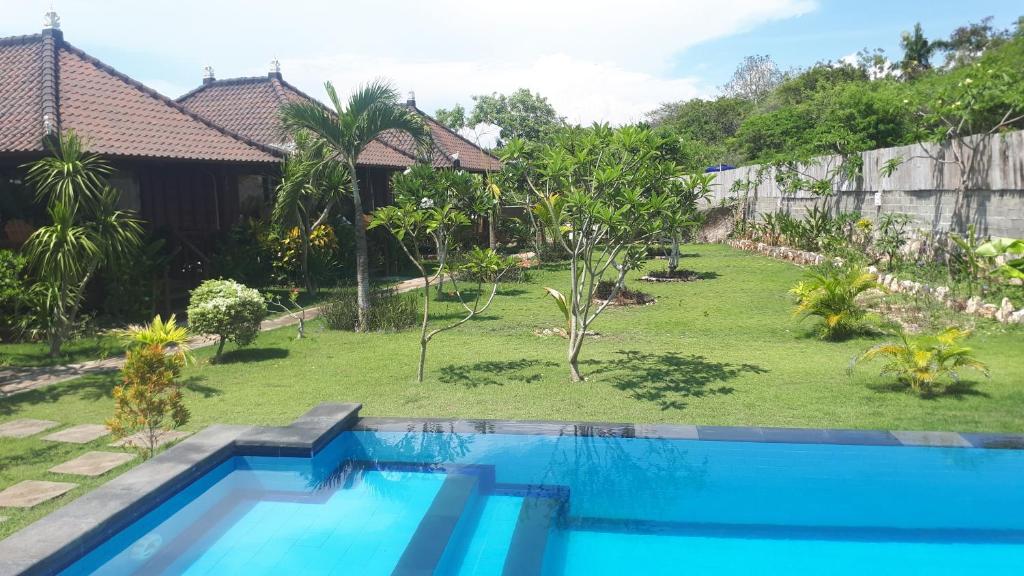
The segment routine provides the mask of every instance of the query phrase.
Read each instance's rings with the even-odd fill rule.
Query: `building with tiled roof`
[[[135,210],[153,231],[164,233],[172,242],[191,247],[192,257],[199,259],[211,236],[230,227],[238,220],[240,203],[246,194],[265,195],[266,177],[276,173],[283,152],[213,123],[65,42],[56,15],[50,12],[48,26],[39,34],[0,39],[0,196],[0,243],[16,246],[32,228],[44,219],[40,207],[23,200],[32,196],[21,190],[24,164],[47,154],[46,141],[70,130],[81,136],[87,150],[104,156],[117,170],[110,183],[120,189],[124,206]]]

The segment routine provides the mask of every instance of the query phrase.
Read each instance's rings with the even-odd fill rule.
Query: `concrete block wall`
[[[836,196],[827,200],[829,206],[844,211],[856,211],[874,221],[887,212],[905,213],[913,217],[917,228],[938,233],[949,232],[952,227],[952,214],[956,196],[955,188],[960,179],[959,168],[940,160],[951,157],[948,146],[914,145],[862,152],[863,167],[860,173],[851,179],[836,180]],[[999,135],[972,137],[969,144],[979,157],[968,179],[970,184],[965,194],[967,220],[983,235],[1024,238],[1024,132],[1017,131]],[[762,214],[783,210],[799,218],[807,209],[824,200],[804,191],[789,194],[776,184],[772,169],[762,170],[760,166],[748,166],[720,173],[716,179],[711,205],[743,194],[732,189],[737,180],[755,182],[747,194],[750,216],[760,220]],[[842,161],[836,157],[822,157],[800,169],[807,175],[822,178]],[[905,161],[892,176],[882,176],[879,169],[887,160],[899,157]],[[881,192],[881,206],[875,206],[875,192]]]

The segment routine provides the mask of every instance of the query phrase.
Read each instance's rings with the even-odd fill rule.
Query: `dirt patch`
[[[688,282],[702,280],[707,280],[717,278],[717,274],[713,272],[701,272],[685,269],[677,269],[671,273],[667,270],[659,270],[651,272],[641,278],[642,281],[651,282]]]
[[[626,306],[649,305],[655,303],[655,298],[649,294],[623,286],[616,295],[614,300],[610,302],[609,306]],[[594,296],[594,300],[604,304],[611,297],[615,283],[611,281],[601,281],[595,290]]]

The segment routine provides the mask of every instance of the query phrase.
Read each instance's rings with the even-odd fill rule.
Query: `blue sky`
[[[928,2],[896,0],[864,0],[856,2],[831,0],[820,0],[813,11],[777,22],[768,22],[749,31],[705,42],[673,57],[672,73],[684,76],[698,76],[706,86],[717,87],[728,81],[740,59],[750,54],[770,54],[782,68],[806,67],[820,60],[836,60],[865,48],[883,48],[891,59],[898,60],[902,53],[899,44],[900,31],[912,30],[915,23],[920,22],[928,38],[948,37],[952,30],[969,22],[976,22],[987,16],[994,16],[994,25],[1000,28],[1011,27],[1024,12],[1024,2],[1003,0],[936,0]]]
[[[471,105],[470,95],[527,87],[544,95],[571,121],[623,123],[640,119],[661,102],[714,95],[746,54],[771,54],[783,68],[808,66],[819,60],[838,59],[864,48],[884,47],[892,58],[899,58],[899,34],[920,20],[929,37],[944,37],[956,26],[993,14],[999,27],[1010,26],[1024,10],[1021,0],[908,1],[762,0],[518,0],[511,2],[392,0],[214,0],[52,0],[68,41],[140,81],[174,98],[199,84],[204,65],[213,65],[218,78],[265,75],[271,58],[279,58],[285,78],[311,94],[323,96],[323,81],[332,80],[342,93],[363,82],[383,76],[403,92],[415,90],[420,107],[428,111],[456,104]],[[36,33],[51,0],[0,0],[0,36]]]

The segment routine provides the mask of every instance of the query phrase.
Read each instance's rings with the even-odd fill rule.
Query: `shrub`
[[[370,307],[367,316],[367,331],[387,332],[398,331],[414,326],[419,319],[419,308],[418,299],[415,293],[397,293],[388,288],[374,290],[371,294]],[[320,307],[320,315],[328,329],[355,331],[358,325],[357,289],[353,286],[346,286],[339,289],[339,294]]]
[[[855,331],[866,310],[857,302],[857,296],[869,289],[877,287],[877,275],[862,271],[858,266],[838,266],[831,263],[810,270],[805,274],[805,278],[789,291],[797,297],[797,304],[794,313],[803,317],[816,316],[823,320],[822,338],[832,340],[839,339],[849,335]]]
[[[900,340],[881,343],[866,350],[855,362],[871,360],[881,357],[888,359],[881,372],[884,375],[894,375],[918,394],[927,395],[935,392],[943,379],[948,377],[951,382],[959,381],[959,369],[968,368],[980,371],[987,377],[989,373],[987,366],[973,357],[972,349],[964,346],[960,343],[969,336],[971,332],[955,327],[950,327],[935,335],[927,335],[911,338],[901,331]]]
[[[25,257],[13,251],[0,250],[0,339],[19,339],[27,332],[32,332],[45,324],[45,320],[40,321],[39,314],[40,308],[39,291],[31,289],[25,274],[27,263]]]
[[[230,340],[241,346],[249,345],[254,341],[259,331],[260,323],[267,314],[266,302],[258,291],[231,280],[210,280],[204,282],[197,288],[191,292],[187,313],[191,331],[198,334],[216,335],[220,339],[214,361],[219,360],[226,341]]]
[[[114,437],[123,438],[134,433],[140,433],[141,438],[130,443],[146,458],[152,456],[163,432],[188,423],[189,413],[183,403],[180,388],[176,380],[184,361],[181,355],[166,355],[162,346],[158,344],[149,344],[128,351],[123,372],[123,383],[114,389],[115,415],[106,422]]]

